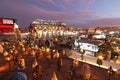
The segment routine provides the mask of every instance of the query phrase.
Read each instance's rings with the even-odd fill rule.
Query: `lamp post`
[[[48,66],[49,66],[51,58],[50,49],[51,48],[46,48],[46,57],[48,62]]]
[[[90,80],[91,79],[91,75],[92,74],[88,73],[85,75],[87,80]]]
[[[73,64],[75,68],[76,67],[77,69],[79,62],[77,59],[77,58],[73,60]]]
[[[112,72],[113,74],[113,69],[111,65],[108,69],[107,74],[108,72],[109,78],[108,76],[109,80],[111,79]]]
[[[5,58],[6,61],[8,61],[9,67],[9,72],[10,70],[10,60],[13,58],[9,55],[8,54]]]
[[[98,66],[99,64],[99,68],[101,64],[102,65],[103,64],[102,59],[103,61],[103,56],[101,55],[99,55],[97,61]]]
[[[46,52],[49,53],[50,52],[50,48],[46,48]]]

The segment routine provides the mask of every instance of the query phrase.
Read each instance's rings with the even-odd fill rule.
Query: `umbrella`
[[[9,80],[27,80],[27,77],[25,73],[21,72],[18,72],[14,74]]]

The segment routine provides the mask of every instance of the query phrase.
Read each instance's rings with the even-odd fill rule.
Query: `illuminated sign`
[[[3,24],[13,24],[14,23],[13,20],[7,19],[3,19]]]
[[[0,24],[3,24],[2,20],[0,20]]]

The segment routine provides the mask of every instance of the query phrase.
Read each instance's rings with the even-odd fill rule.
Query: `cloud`
[[[0,16],[9,17],[14,17],[18,19],[18,24],[20,24],[20,26],[29,26],[30,22],[36,19],[37,18],[39,18],[51,20],[56,20],[63,21],[67,22],[68,26],[70,24],[83,24],[83,25],[87,24],[88,26],[88,24],[95,25],[104,23],[101,21],[110,21],[106,19],[104,20],[96,20],[96,19],[101,17],[97,16],[94,15],[97,15],[97,12],[93,11],[89,9],[95,2],[97,0],[2,0],[0,4]]]
[[[110,26],[116,26],[120,25],[120,17],[118,18],[106,18],[94,20],[88,22],[85,24],[92,26],[98,27],[99,25],[99,27]]]
[[[72,12],[70,11],[74,11],[78,10],[76,11],[83,9],[81,10],[88,9],[93,3],[94,5],[95,0],[34,0],[34,2],[33,3],[38,6],[48,10],[58,11],[59,10],[61,11],[59,12],[63,11]]]
[[[43,18],[57,20],[61,20],[69,22],[69,20],[72,21],[79,20],[79,21],[83,19],[91,18],[93,13],[92,11],[88,10],[82,10],[78,4],[82,5],[86,5],[90,4],[95,0],[84,0],[78,1],[78,2],[77,4],[75,0],[62,0],[58,1],[54,0],[36,0],[29,2],[28,1],[30,0],[26,0],[26,2],[23,0],[13,0],[13,2],[12,2],[9,0],[4,0],[0,3],[2,3],[2,6],[0,11],[4,17],[4,15],[7,16],[12,16],[20,19],[20,21],[26,20],[27,22],[27,19],[30,23],[30,20],[37,18]],[[59,9],[59,8],[62,10],[58,11],[49,9],[49,7],[49,6],[56,7]],[[69,12],[71,11],[70,6],[75,7],[73,8],[78,7],[75,11]],[[47,7],[48,9],[46,9]]]

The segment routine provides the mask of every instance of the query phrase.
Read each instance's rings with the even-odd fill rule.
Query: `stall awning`
[[[5,28],[12,29],[14,27],[12,26],[7,26],[9,25],[5,26],[1,26],[0,24],[0,29],[3,28],[1,29]]]

